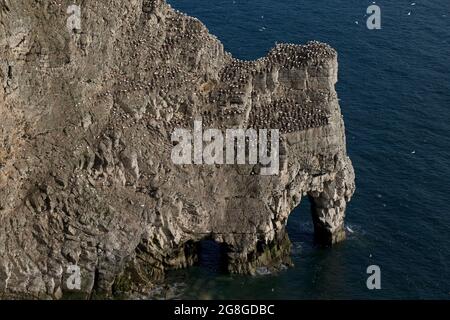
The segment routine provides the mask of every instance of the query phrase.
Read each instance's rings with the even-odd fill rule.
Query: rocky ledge
[[[304,197],[310,197],[316,238],[320,244],[331,245],[345,239],[344,220],[346,206],[355,189],[353,167],[346,153],[345,130],[335,89],[338,65],[336,52],[326,44],[311,42],[304,45],[281,44],[272,49],[267,56],[255,61],[243,61],[233,58],[200,21],[174,10],[163,1],[134,0],[84,1],[81,7],[81,23],[67,29],[69,1],[0,0],[0,295],[4,298],[26,297],[37,298],[100,297],[146,289],[163,278],[167,270],[188,267],[196,262],[199,240],[210,239],[222,244],[229,272],[254,274],[261,267],[273,270],[289,263],[290,242],[285,231],[288,216]],[[175,127],[189,127],[200,117],[207,128],[271,128],[280,130],[280,173],[272,176],[258,175],[258,165],[175,165],[171,160],[171,135]],[[75,265],[80,269],[80,289],[66,285],[71,275],[67,268]]]

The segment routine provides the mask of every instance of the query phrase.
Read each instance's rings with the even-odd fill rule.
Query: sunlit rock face
[[[260,268],[275,270],[289,263],[290,242],[285,230],[288,216],[305,195],[312,199],[312,213],[317,241],[327,246],[345,239],[344,223],[345,209],[355,189],[353,167],[346,153],[345,132],[335,87],[338,66],[336,52],[326,44],[312,42],[305,45],[277,45],[265,57],[255,61],[241,61],[233,58],[201,22],[174,10],[163,1],[88,1],[80,8],[81,23],[68,28],[68,19],[73,16],[69,1],[0,0],[0,251],[0,297],[60,298],[72,296],[86,298],[142,290],[163,279],[167,270],[188,267],[197,261],[197,242],[206,238],[221,243],[225,249],[227,267],[230,272],[254,274]],[[171,134],[175,128],[191,128],[195,119],[201,119],[205,128],[280,129],[280,170],[278,175],[260,175],[260,165],[176,165],[171,160]],[[71,274],[66,271],[71,264],[80,267],[80,289],[69,285]]]

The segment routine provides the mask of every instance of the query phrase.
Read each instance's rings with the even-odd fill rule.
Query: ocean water
[[[315,248],[313,241],[313,230],[307,201],[292,213],[288,223],[289,235],[294,246],[292,255],[295,266],[277,274],[252,277],[225,274],[217,266],[217,249],[214,245],[206,244],[200,265],[189,269],[168,273],[169,282],[177,285],[176,293],[179,298],[208,299],[450,299],[450,209],[449,205],[450,175],[450,0],[413,0],[377,1],[381,8],[382,30],[367,30],[366,25],[366,9],[373,1],[359,0],[338,0],[328,1],[306,0],[168,0],[173,7],[198,18],[224,43],[225,49],[240,59],[255,59],[265,55],[276,42],[304,43],[310,40],[318,40],[331,44],[339,52],[339,81],[337,88],[346,125],[348,150],[356,171],[357,191],[347,211],[347,225],[353,231],[348,240],[331,249]],[[381,269],[381,290],[368,290],[366,286],[368,265],[378,265]]]

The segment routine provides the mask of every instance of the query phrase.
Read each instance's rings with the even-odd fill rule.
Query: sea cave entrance
[[[219,243],[211,239],[205,239],[198,242],[198,260],[196,265],[200,268],[205,270],[210,273],[219,274],[226,273],[228,265],[228,253],[227,244]]]
[[[287,221],[286,230],[295,250],[295,244],[299,244],[303,243],[313,245],[315,240],[314,237],[314,226],[312,217],[313,213],[313,199],[308,196],[302,198],[300,203],[290,214]]]

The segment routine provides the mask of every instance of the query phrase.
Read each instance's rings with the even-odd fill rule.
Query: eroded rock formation
[[[255,61],[240,61],[225,52],[221,43],[196,19],[173,10],[163,0],[101,1],[84,1],[81,7],[81,28],[67,30],[69,1],[0,0],[0,297],[62,298],[73,294],[83,298],[124,292],[149,285],[162,278],[167,270],[191,266],[196,261],[196,243],[203,239],[212,239],[226,246],[229,272],[254,273],[259,266],[274,269],[289,262],[290,242],[284,230],[288,216],[305,195],[313,201],[313,219],[318,242],[332,244],[345,238],[344,223],[345,208],[354,191],[354,172],[346,151],[344,126],[334,86],[337,80],[337,54],[329,45],[313,42],[303,45],[278,45],[265,57]],[[172,145],[170,135],[175,127],[190,127],[200,116],[207,128],[273,128],[282,130],[280,175],[259,176],[257,165],[174,165],[170,158]],[[66,286],[68,265],[78,265],[81,270],[81,290],[70,290]]]

